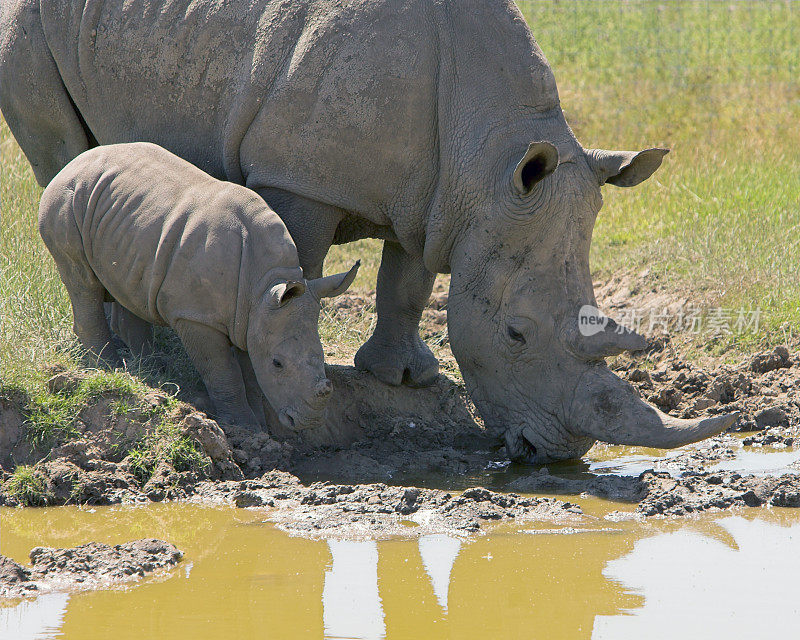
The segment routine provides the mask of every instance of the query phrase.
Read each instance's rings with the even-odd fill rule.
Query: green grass
[[[5,483],[4,490],[6,496],[13,499],[22,506],[45,506],[50,503],[52,496],[43,477],[37,474],[32,466],[21,465],[16,467]]]
[[[177,426],[164,421],[155,429],[147,434],[138,445],[131,449],[127,458],[132,473],[143,487],[151,477],[160,462],[167,462],[178,472],[204,468],[210,466],[210,460],[200,451],[195,443],[188,436],[182,435]]]
[[[555,72],[567,118],[584,147],[635,149],[661,145],[673,149],[654,179],[633,190],[605,188],[605,206],[600,215],[594,237],[592,266],[601,275],[650,267],[649,278],[703,303],[734,309],[761,307],[765,334],[783,342],[786,328],[796,336],[800,327],[800,55],[800,12],[795,2],[723,2],[711,1],[545,2],[522,0],[519,4]],[[744,346],[753,342],[753,335],[744,337]]]
[[[79,435],[76,424],[80,411],[99,397],[110,395],[114,397],[110,407],[116,415],[123,415],[140,408],[138,401],[149,391],[148,387],[138,379],[124,372],[92,371],[74,387],[53,393],[45,387],[37,387],[30,392],[23,406],[27,439],[34,445],[45,445],[66,441]],[[167,402],[161,405],[148,406],[141,418],[145,420],[166,415],[175,405],[175,398],[168,397]]]
[[[723,2],[700,0],[553,1],[521,0],[521,7],[554,70],[567,118],[585,147],[633,149],[662,145],[673,149],[655,178],[634,189],[605,188],[606,204],[599,217],[592,252],[592,266],[599,277],[650,269],[647,281],[708,306],[762,309],[762,327],[758,333],[709,342],[704,336],[686,349],[741,352],[769,342],[793,342],[800,331],[800,38],[800,12],[794,2]],[[68,298],[35,227],[40,192],[26,161],[3,122],[0,126],[0,200],[3,204],[0,231],[0,363],[0,386],[42,391],[45,364],[78,367],[80,351],[72,332]],[[375,314],[369,310],[357,317],[333,313],[330,303],[324,311],[320,330],[330,359],[347,359],[371,332]],[[380,258],[380,242],[367,240],[332,249],[325,273],[344,271],[358,257],[363,263],[354,287],[364,293],[373,288]],[[168,353],[166,379],[184,382],[193,375],[173,336],[164,332],[159,340]],[[451,372],[455,369],[441,336],[432,337],[432,347]]]
[[[43,365],[57,363],[71,369],[76,365],[77,345],[71,327],[72,322],[69,301],[52,259],[38,236],[36,221],[41,190],[36,184],[31,170],[4,122],[0,128],[0,207],[2,211],[2,221],[0,225],[0,302],[2,309],[0,320],[0,360],[2,367],[0,374],[0,385],[40,390],[43,383]]]

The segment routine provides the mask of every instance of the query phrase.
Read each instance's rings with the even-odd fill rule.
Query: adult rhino
[[[580,456],[598,439],[614,443],[673,448],[727,429],[736,416],[679,421],[649,406],[604,366],[604,357],[645,346],[640,336],[612,325],[587,338],[578,329],[579,309],[595,304],[588,262],[591,237],[604,183],[629,188],[650,177],[667,151],[653,148],[638,153],[583,149],[564,120],[553,74],[517,7],[508,0],[261,0],[3,0],[0,27],[0,108],[43,186],[73,157],[95,144],[154,141],[213,175],[254,188],[282,218],[295,239],[306,278],[319,278],[329,245],[371,236],[385,239],[377,289],[378,320],[373,336],[359,349],[354,362],[387,383],[429,384],[439,370],[436,360],[418,336],[418,324],[436,273],[452,273],[448,318],[451,345],[472,397],[488,425],[505,429],[508,452],[513,458],[540,461]]]

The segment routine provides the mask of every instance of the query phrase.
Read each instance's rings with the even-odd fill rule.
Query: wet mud
[[[94,542],[71,548],[36,547],[30,551],[31,566],[24,566],[5,556],[0,556],[0,598],[16,598],[34,596],[53,591],[65,591],[97,589],[132,583],[146,576],[165,571],[173,567],[181,560],[183,553],[170,543],[154,539],[143,539],[113,546]]]
[[[284,530],[312,537],[376,538],[394,536],[419,536],[439,533],[466,534],[478,532],[484,524],[503,520],[571,522],[584,520],[581,508],[570,502],[548,497],[531,497],[510,493],[494,492],[478,486],[455,494],[441,490],[376,484],[341,485],[319,482],[304,486],[294,475],[272,471],[259,479],[241,482],[205,483],[198,487],[197,495],[200,500],[231,503],[240,508],[269,507],[269,518]]]

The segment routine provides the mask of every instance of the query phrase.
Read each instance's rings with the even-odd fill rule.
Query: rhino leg
[[[338,226],[345,214],[341,209],[305,198],[281,189],[255,189],[269,206],[281,217],[297,247],[300,264],[307,279],[315,279],[322,276],[324,259],[331,245]]]
[[[37,182],[44,187],[72,159],[96,143],[86,129],[65,87],[46,42],[39,12],[39,0],[9,0],[0,13],[0,109],[10,129],[32,166]]]
[[[257,430],[260,425],[248,402],[243,375],[237,359],[232,352],[230,340],[226,335],[208,326],[186,320],[180,320],[175,323],[174,328],[203,381],[216,411],[216,415],[221,421]]]
[[[264,403],[265,399],[262,391],[258,383],[252,363],[248,353],[239,349],[234,347],[234,351],[238,360],[244,382],[247,401],[251,409],[258,420],[262,428],[266,429],[266,418],[264,408]]]
[[[152,324],[130,312],[115,301],[112,305],[111,318],[111,329],[126,343],[134,357],[146,359],[153,355],[154,334]]]
[[[112,343],[112,338],[106,318],[104,308],[105,289],[85,261],[71,259],[62,255],[56,255],[56,262],[60,275],[69,295],[73,312],[73,330],[87,351],[89,364],[93,366],[100,364],[112,368],[122,367],[123,363]]]
[[[358,369],[370,371],[382,382],[393,385],[404,383],[414,386],[427,386],[434,382],[438,374],[438,361],[420,337],[418,328],[422,312],[430,297],[436,275],[426,269],[421,259],[410,255],[397,242],[385,241],[379,270],[376,295],[377,321],[373,335],[358,351],[355,357],[355,364]]]

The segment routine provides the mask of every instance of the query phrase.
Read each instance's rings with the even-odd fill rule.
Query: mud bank
[[[267,507],[268,517],[282,529],[311,537],[377,537],[397,535],[416,536],[438,533],[464,534],[477,532],[484,524],[503,520],[572,522],[584,519],[580,507],[569,502],[547,497],[526,497],[511,493],[498,493],[479,487],[468,489],[456,495],[440,490],[391,486],[381,484],[338,485],[320,482],[305,486],[293,475],[280,472],[270,472],[259,479],[238,482],[204,483],[197,488],[197,497],[203,501],[226,502],[242,508]]]
[[[15,598],[39,595],[46,592],[97,589],[135,582],[148,575],[163,571],[175,566],[184,555],[175,546],[165,541],[153,539],[142,539],[132,542],[111,546],[94,542],[67,549],[36,547],[30,551],[31,567],[25,567],[4,556],[0,556],[0,598]]]
[[[627,449],[598,443],[581,463],[540,468],[518,467],[506,460],[499,435],[485,430],[462,388],[443,375],[430,389],[391,388],[348,366],[328,366],[335,389],[324,427],[315,431],[256,433],[216,422],[195,408],[154,389],[124,397],[112,389],[91,396],[68,426],[47,440],[31,438],[31,400],[7,395],[0,400],[0,505],[106,504],[189,499],[264,508],[282,528],[311,536],[340,531],[348,535],[447,531],[464,533],[478,531],[487,523],[516,519],[567,519],[580,517],[580,494],[591,495],[635,505],[639,516],[682,516],[704,511],[767,505],[800,507],[800,464],[779,477],[765,477],[734,466],[742,451],[794,451],[800,443],[800,358],[782,348],[756,355],[739,365],[703,369],[676,358],[662,342],[651,352],[646,369],[638,360],[618,360],[614,367],[647,398],[671,414],[686,417],[739,410],[742,416],[729,433],[675,452],[649,451],[640,463],[611,474],[591,461],[626,459]],[[59,398],[84,384],[89,372],[57,372],[49,382],[50,392]],[[518,494],[550,494],[564,499],[523,497]],[[720,461],[733,461],[727,470],[714,470]]]
[[[711,472],[688,472],[677,477],[665,471],[646,471],[637,476],[609,476],[587,479],[569,479],[542,473],[512,481],[510,488],[525,493],[545,493],[590,495],[617,502],[638,503],[634,512],[617,512],[608,517],[612,519],[623,519],[631,517],[670,516],[684,516],[706,512],[714,512],[739,507],[774,506],[800,508],[800,472],[776,477],[741,474],[733,471]]]

